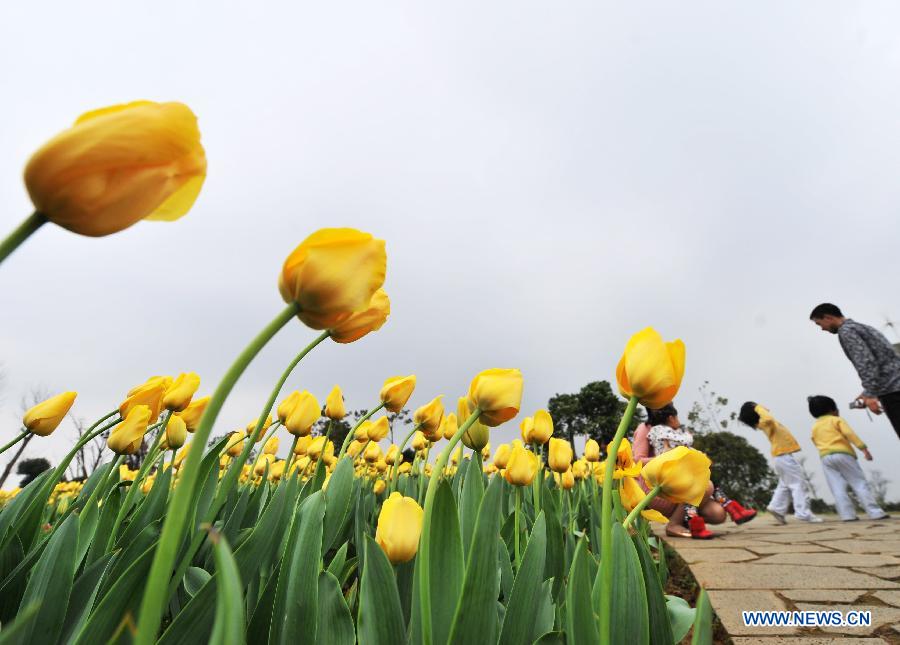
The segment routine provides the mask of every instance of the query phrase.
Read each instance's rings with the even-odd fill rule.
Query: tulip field
[[[373,341],[392,311],[383,287],[387,265],[386,242],[351,228],[314,231],[286,258],[277,285],[285,305],[237,356],[206,397],[197,373],[153,377],[120,394],[62,461],[23,488],[0,492],[0,643],[74,644],[317,643],[327,644],[620,643],[634,644],[711,643],[711,610],[703,592],[696,607],[664,592],[668,573],[665,552],[649,526],[666,519],[648,506],[656,495],[677,503],[699,503],[709,483],[709,458],[693,449],[678,447],[642,465],[634,462],[626,435],[638,403],[658,408],[675,398],[684,372],[685,348],[646,327],[626,342],[614,376],[628,405],[608,447],[590,440],[577,460],[570,442],[554,436],[553,419],[545,409],[526,415],[520,409],[526,379],[517,368],[487,368],[459,387],[454,405],[418,384],[414,375],[388,377],[371,371],[371,398],[343,441],[333,441],[330,430],[349,415],[338,385],[321,400],[309,390],[286,391],[285,384],[309,352]],[[36,153],[25,174],[36,212],[0,245],[0,263],[44,223],[58,224],[77,233],[102,237],[147,218],[175,219],[189,210],[207,172],[195,120],[187,107],[139,102],[92,112]],[[298,320],[312,330],[308,344],[273,376],[270,395],[247,413],[247,428],[223,427],[218,415],[253,357],[283,328]],[[0,437],[0,454],[30,435],[48,437],[78,402],[76,392],[61,392],[28,410],[16,435]],[[65,481],[66,470],[80,448],[98,436],[106,439],[105,458],[85,481]],[[414,402],[418,404],[400,444],[388,443],[388,417]],[[521,438],[504,445],[497,440],[497,428],[516,423]],[[124,464],[143,444],[149,451],[136,470]],[[135,172],[136,158],[153,158],[153,171]]]

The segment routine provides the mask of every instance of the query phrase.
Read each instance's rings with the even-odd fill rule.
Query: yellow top
[[[777,456],[797,452],[801,450],[800,446],[790,431],[773,417],[767,409],[760,405],[756,405],[755,410],[759,416],[760,420],[758,425],[758,429],[765,433],[771,444],[771,452],[772,456]]]
[[[861,450],[865,449],[866,445],[855,433],[846,421],[839,416],[831,415],[823,415],[817,419],[812,428],[812,440],[822,456],[837,453],[848,454],[856,458],[856,453],[853,446]]]

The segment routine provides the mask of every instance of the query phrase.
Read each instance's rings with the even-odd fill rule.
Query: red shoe
[[[705,522],[702,516],[697,515],[690,518],[689,522],[689,526],[691,533],[691,537],[694,539],[712,539],[715,535],[706,528]]]
[[[724,506],[724,508],[734,522],[739,525],[749,521],[755,518],[757,511],[752,509],[748,509],[744,507],[738,502],[733,499]]]

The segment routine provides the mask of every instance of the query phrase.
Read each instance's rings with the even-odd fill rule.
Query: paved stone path
[[[863,514],[859,522],[843,522],[832,516],[819,525],[789,520],[787,526],[779,526],[767,513],[762,515],[741,527],[731,523],[710,527],[719,537],[708,542],[681,538],[665,538],[688,564],[699,583],[707,590],[713,607],[736,645],[789,643],[799,645],[814,645],[834,643],[900,643],[900,518],[882,521],[868,521]],[[872,611],[872,625],[867,627],[798,628],[790,627],[745,627],[741,615],[742,610],[846,610],[851,609]]]

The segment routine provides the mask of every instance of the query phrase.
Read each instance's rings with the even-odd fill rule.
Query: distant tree
[[[594,439],[604,446],[612,440],[627,404],[613,392],[609,382],[604,380],[588,383],[580,389],[578,393],[570,394],[556,394],[548,402],[548,411],[553,419],[555,436],[567,438],[573,446],[576,435]],[[633,431],[643,417],[640,412],[635,414],[628,431]]]
[[[869,479],[872,492],[878,504],[883,507],[887,504],[886,496],[890,481],[884,476],[880,470],[872,470]]]
[[[20,409],[17,420],[21,429],[21,420],[24,415],[30,408],[47,399],[51,395],[45,386],[36,386],[31,388],[30,392],[22,397],[20,404]],[[15,451],[9,459],[2,473],[0,473],[0,487],[2,487],[16,463],[22,455],[29,444],[35,435],[29,433],[18,445]]]
[[[20,487],[24,487],[38,477],[42,473],[51,468],[49,461],[43,458],[31,458],[20,461],[16,470],[17,474],[24,476],[20,481]]]
[[[109,431],[105,431],[83,446],[76,452],[75,457],[67,472],[69,480],[86,480],[93,471],[99,466],[103,456]],[[81,440],[86,431],[86,424],[84,420],[75,416],[70,413],[69,417],[76,429],[76,443]]]

